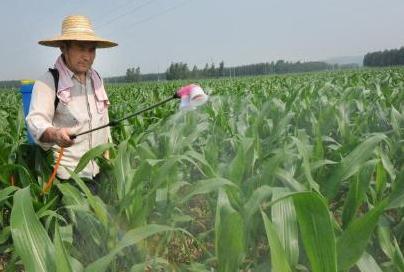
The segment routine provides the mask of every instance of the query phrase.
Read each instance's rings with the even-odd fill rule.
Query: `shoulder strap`
[[[59,99],[57,95],[56,95],[58,87],[59,77],[59,73],[57,69],[55,68],[49,68],[48,70],[52,75],[54,80],[55,88],[55,99],[54,104],[55,112],[57,107],[57,106],[59,103]]]
[[[100,80],[102,80],[101,76],[99,74],[96,70],[93,70],[97,75],[98,76]]]

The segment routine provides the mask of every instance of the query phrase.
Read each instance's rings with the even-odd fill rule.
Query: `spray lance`
[[[174,95],[155,104],[121,118],[115,120],[111,120],[108,124],[91,129],[77,134],[72,135],[69,137],[73,140],[80,136],[108,127],[113,127],[119,125],[122,121],[127,120],[147,111],[151,110],[159,106],[163,105],[171,100],[180,99],[180,104],[179,108],[182,110],[192,110],[201,105],[205,104],[208,100],[208,96],[199,85],[195,84],[191,84],[182,87],[176,91]],[[49,179],[45,185],[43,189],[43,193],[48,192],[51,187],[56,175],[57,170],[60,164],[61,159],[63,155],[64,149],[62,146],[61,148],[52,173]]]
[[[199,85],[194,84],[190,84],[179,89],[173,96],[166,99],[148,107],[126,116],[119,119],[113,120],[107,124],[96,128],[73,135],[69,136],[72,140],[82,135],[87,134],[100,129],[107,127],[113,127],[119,125],[123,121],[131,118],[162,105],[172,100],[177,99],[181,99],[180,108],[184,110],[189,110],[197,107],[203,104],[208,100],[208,96],[202,89]]]

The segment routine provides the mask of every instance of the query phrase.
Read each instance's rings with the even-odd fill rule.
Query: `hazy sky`
[[[60,50],[38,45],[38,40],[50,38],[60,33],[62,20],[65,16],[73,14],[82,14],[90,17],[98,35],[117,42],[120,46],[110,49],[98,49],[94,67],[105,77],[125,74],[126,68],[140,66],[142,73],[164,71],[171,62],[187,62],[191,68],[196,64],[201,68],[207,63],[224,61],[226,66],[271,61],[280,59],[291,60],[321,60],[333,57],[362,55],[370,51],[394,48],[398,48],[404,45],[404,0],[273,0],[141,0],[72,0],[68,1],[56,0],[0,0],[0,80],[30,78],[35,79],[54,63]]]

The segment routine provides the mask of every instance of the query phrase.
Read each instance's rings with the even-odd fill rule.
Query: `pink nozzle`
[[[191,84],[184,86],[179,89],[176,93],[179,98],[182,98],[190,95],[190,94],[194,88],[200,88],[200,86],[195,84]]]
[[[188,85],[180,88],[176,93],[176,97],[181,98],[180,109],[194,109],[194,108],[203,104],[207,102],[208,98],[208,96],[199,85],[195,84],[190,84]]]

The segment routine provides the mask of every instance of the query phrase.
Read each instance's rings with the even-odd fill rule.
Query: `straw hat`
[[[74,16],[69,16],[64,19],[62,25],[62,31],[60,35],[52,39],[44,40],[37,42],[41,45],[53,47],[60,47],[63,41],[91,41],[97,43],[96,48],[105,48],[117,46],[118,44],[114,42],[104,39],[96,35],[93,29],[92,25],[90,21],[87,17],[79,15],[72,15]]]

